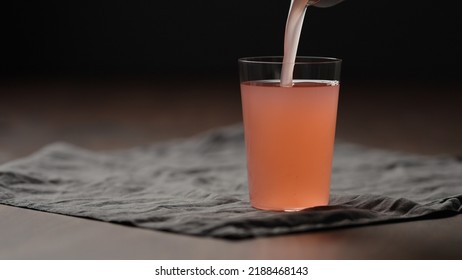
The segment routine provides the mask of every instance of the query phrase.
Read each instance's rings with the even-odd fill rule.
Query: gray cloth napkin
[[[0,166],[0,203],[9,205],[163,231],[192,235],[232,239],[239,239],[386,222],[394,222],[414,219],[443,217],[462,213],[462,163],[455,158],[441,157],[425,157],[378,150],[342,143],[336,143],[332,180],[332,192],[330,206],[320,207],[292,213],[258,211],[250,207],[248,198],[244,144],[242,127],[238,125],[208,132],[188,139],[171,141],[154,145],[113,152],[94,152],[63,143],[52,144],[32,155]]]

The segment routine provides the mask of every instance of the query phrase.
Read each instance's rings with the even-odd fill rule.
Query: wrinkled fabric
[[[248,197],[245,152],[242,127],[238,125],[207,132],[188,139],[175,140],[153,145],[112,152],[94,152],[64,143],[54,143],[28,157],[0,165],[0,203],[15,206],[156,230],[190,235],[232,239],[241,239],[359,225],[451,216],[462,212],[462,163],[455,158],[447,157],[425,157],[367,148],[347,143],[337,143],[335,148],[330,205],[291,213],[262,211],[251,208]]]

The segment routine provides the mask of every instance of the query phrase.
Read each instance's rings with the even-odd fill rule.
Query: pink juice
[[[259,209],[293,211],[320,205],[327,205],[329,197],[331,166],[332,162],[339,88],[338,81],[299,81],[295,80],[292,87],[281,87],[279,81],[257,81],[241,83],[241,90],[247,154],[249,189],[252,206]]]

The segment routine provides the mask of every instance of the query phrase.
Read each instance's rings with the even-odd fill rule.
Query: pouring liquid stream
[[[316,4],[320,0],[291,0],[291,4],[285,30],[284,47],[284,53],[281,76],[280,85],[282,87],[293,87],[293,74],[297,51],[301,32],[304,20],[307,7],[310,5]]]

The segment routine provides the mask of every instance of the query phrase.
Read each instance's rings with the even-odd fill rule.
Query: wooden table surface
[[[0,259],[462,259],[462,214],[449,218],[357,227],[229,242],[215,239],[193,237],[141,229],[84,219],[0,205]],[[236,82],[218,81],[213,82],[163,83],[140,81],[109,81],[101,82],[63,81],[3,82],[0,87],[0,163],[29,154],[42,146],[55,141],[67,141],[93,150],[107,150],[125,148],[180,137],[186,137],[211,128],[241,122],[239,88]],[[439,154],[462,155],[462,98],[460,86],[454,84],[418,83],[395,84],[373,83],[360,85],[350,82],[342,85],[336,138],[369,146],[421,154]]]

